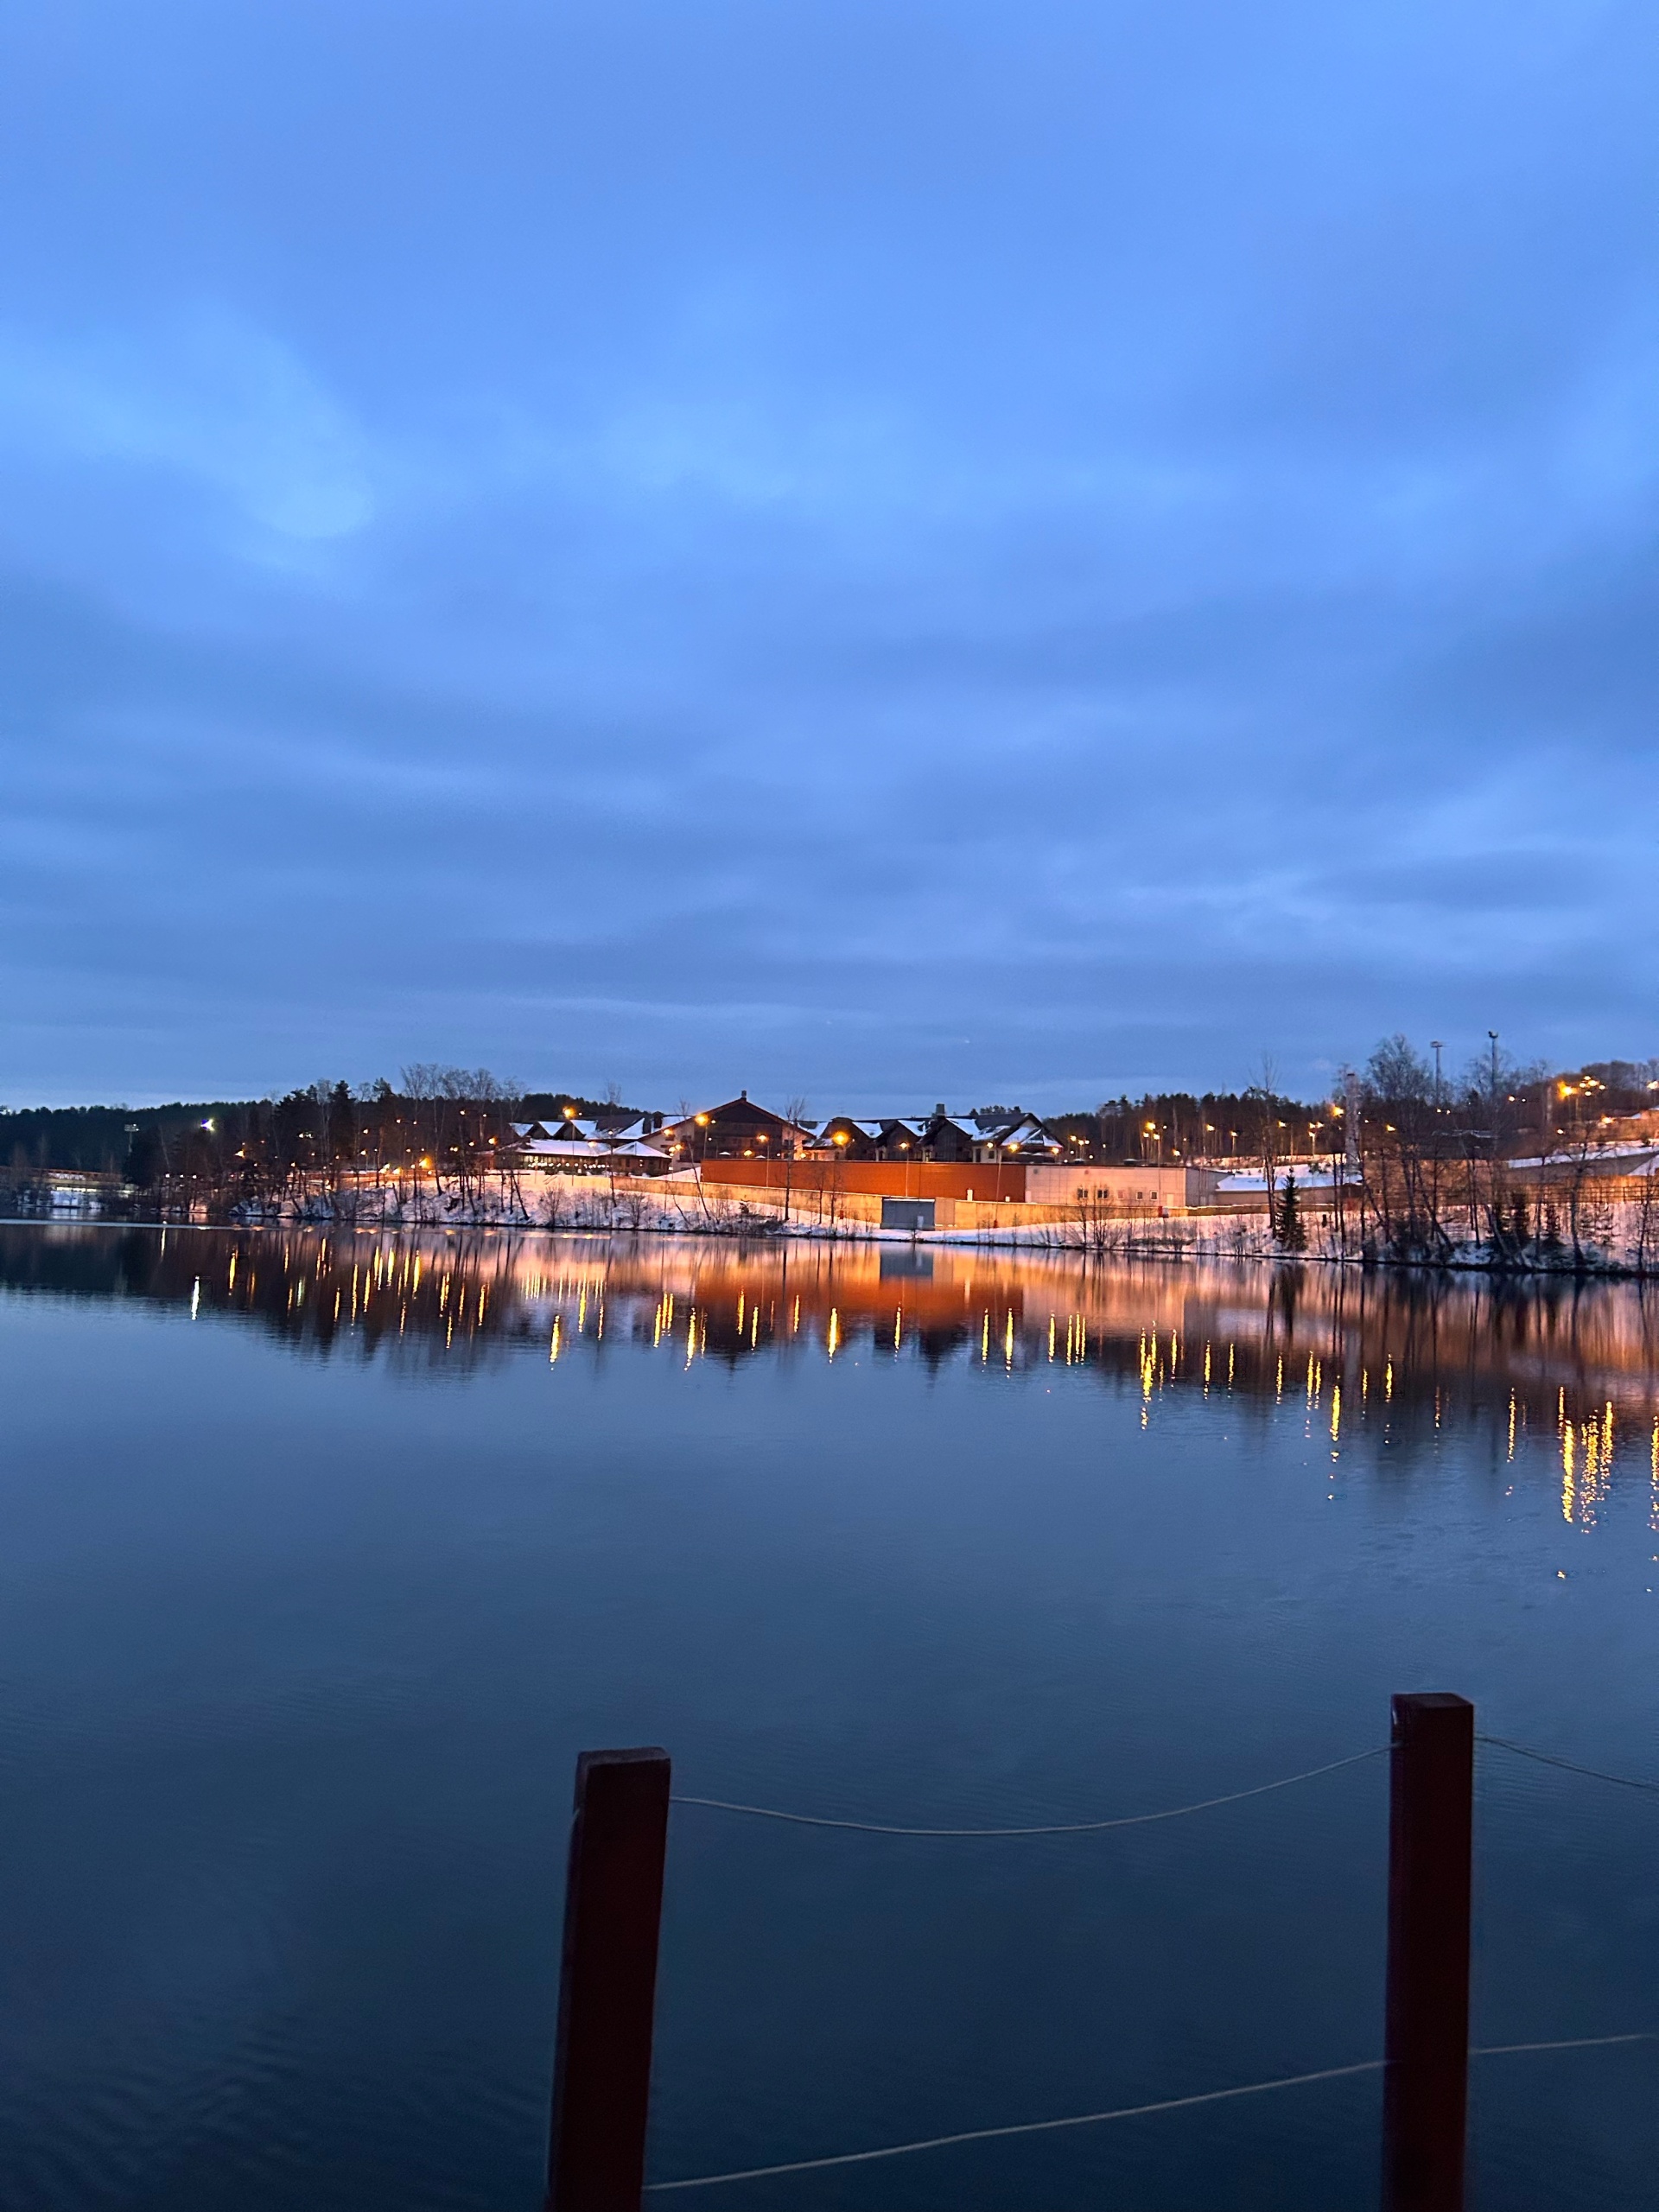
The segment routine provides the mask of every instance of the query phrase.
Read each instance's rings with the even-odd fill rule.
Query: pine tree
[[[327,1098],[327,1122],[330,1153],[335,1160],[349,1161],[356,1151],[357,1116],[349,1086],[342,1078],[332,1088]]]
[[[1287,1176],[1284,1186],[1280,1218],[1277,1227],[1277,1237],[1281,1249],[1287,1251],[1300,1251],[1306,1248],[1306,1233],[1300,1218],[1298,1196],[1294,1173]]]

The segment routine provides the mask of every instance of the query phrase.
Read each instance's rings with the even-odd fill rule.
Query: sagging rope
[[[1228,1794],[1163,1810],[1090,1821],[1006,1827],[938,1827],[899,1826],[813,1815],[699,1796],[674,1795],[670,1802],[810,1827],[894,1836],[946,1839],[995,1839],[1096,1833],[1158,1822],[1230,1804],[1279,1790],[1386,1755],[1387,1746],[1377,1746],[1294,1775]]]
[[[1475,1738],[1478,1743],[1507,1751],[1522,1758],[1581,1776],[1640,1791],[1659,1793],[1659,1782],[1627,1777],[1593,1768],[1496,1736],[1481,1733]]]
[[[646,2184],[646,2193],[667,2193],[877,2161],[953,2145],[1063,2130],[1166,2113],[1383,2070],[1387,2062],[1378,2059],[1145,2104],[1058,2119],[969,2130],[875,2149]],[[1652,2031],[1616,2035],[1471,2048],[1470,2058],[1605,2047],[1659,2040]]]
[[[696,1796],[675,1794],[671,1803],[809,1827],[893,1836],[958,1840],[1010,1838],[1092,1834],[1154,1823],[1232,1804],[1309,1781],[1385,1755],[1389,1746],[1377,1746],[1301,1772],[1237,1791],[1154,1812],[1088,1821],[995,1827],[957,1827],[907,1826],[816,1815]],[[1562,1770],[1640,1791],[1659,1793],[1659,1782],[1628,1777],[1591,1767],[1494,1735],[1480,1733],[1476,1741]]]

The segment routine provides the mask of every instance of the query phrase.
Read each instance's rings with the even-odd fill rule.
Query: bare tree
[[[1257,1154],[1263,1173],[1269,1219],[1274,1218],[1279,1133],[1276,1063],[1272,1054],[1264,1049],[1261,1056],[1258,1082],[1248,1087],[1245,1095],[1258,1109]]]
[[[1443,1218],[1443,1165],[1447,1154],[1446,1127],[1440,1104],[1440,1088],[1433,1070],[1402,1033],[1381,1040],[1368,1061],[1363,1092],[1371,1112],[1362,1156],[1367,1187],[1382,1235],[1395,1257],[1444,1262],[1454,1245]]]
[[[787,1223],[791,1217],[793,1171],[797,1141],[791,1133],[781,1140],[784,1161],[784,1220]],[[794,1094],[786,1100],[784,1108],[784,1118],[793,1128],[804,1128],[810,1102],[804,1095]]]

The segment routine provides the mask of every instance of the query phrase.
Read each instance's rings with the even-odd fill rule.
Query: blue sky
[[[1150,1084],[1240,1084],[1264,1051],[1303,1089],[1395,1027],[1468,1051],[1494,1026],[1523,1058],[1655,1052],[1659,669],[1659,15],[1601,3],[1085,5],[748,4],[140,4],[56,0],[0,21],[0,579],[4,673],[0,891],[0,1098],[233,1095],[439,1058],[665,1103],[739,1085],[830,1107],[1014,1096],[1055,1107]]]

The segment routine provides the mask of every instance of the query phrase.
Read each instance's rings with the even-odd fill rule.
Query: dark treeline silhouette
[[[246,1180],[256,1196],[296,1175],[346,1166],[405,1169],[430,1158],[435,1173],[495,1140],[501,1144],[513,1119],[631,1112],[613,1097],[598,1101],[574,1092],[526,1091],[480,1071],[416,1064],[402,1071],[401,1080],[353,1088],[343,1081],[315,1084],[272,1100],[181,1102],[137,1109],[118,1105],[0,1110],[0,1179],[16,1188],[51,1173],[101,1174],[146,1190],[178,1178],[191,1182]],[[1331,1147],[1332,1105],[1280,1096],[1269,1085],[1236,1093],[1161,1093],[1106,1102],[1096,1110],[1049,1116],[1051,1128],[1077,1140],[1079,1156],[1109,1161],[1259,1159],[1269,1145],[1274,1157]]]
[[[525,1092],[484,1071],[417,1063],[403,1070],[397,1086],[386,1079],[354,1089],[345,1081],[321,1082],[269,1100],[181,1102],[137,1109],[120,1105],[0,1110],[0,1186],[22,1196],[52,1175],[85,1175],[146,1195],[162,1192],[179,1204],[270,1203],[334,1177],[396,1174],[469,1193],[470,1185],[511,1137],[510,1122],[534,1116],[626,1111],[610,1100],[595,1102],[574,1092]]]
[[[149,1140],[167,1136],[247,1110],[245,1102],[216,1101],[180,1102],[137,1109],[120,1104],[0,1110],[0,1179],[18,1183],[53,1172],[121,1176],[136,1137],[143,1132]]]
[[[1138,1101],[1124,1096],[1102,1103],[1093,1112],[1049,1116],[1049,1126],[1062,1135],[1077,1138],[1090,1157],[1104,1162],[1162,1163],[1260,1160],[1269,1150],[1273,1157],[1326,1151],[1343,1142],[1339,1120],[1333,1120],[1332,1102],[1300,1100],[1279,1093],[1269,1079],[1244,1091],[1144,1094]]]

